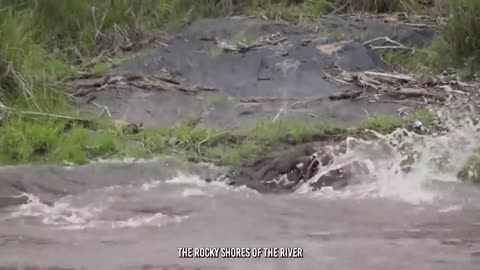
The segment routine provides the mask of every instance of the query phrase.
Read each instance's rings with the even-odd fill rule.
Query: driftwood
[[[235,44],[229,42],[224,40],[215,39],[215,44],[225,52],[233,52],[244,53],[254,49],[256,49],[268,46],[273,46],[285,41],[289,38],[287,37],[282,37],[280,33],[273,33],[273,34],[265,36],[260,37],[251,44],[247,44],[243,42],[239,42]]]
[[[389,96],[394,97],[403,97],[401,96],[408,98],[418,98],[422,97],[434,99],[440,101],[446,101],[446,97],[445,96],[438,93],[430,92],[423,88],[402,88],[397,91],[392,91],[385,93]]]
[[[172,79],[172,78],[161,76],[145,76],[141,74],[129,73],[125,74],[113,76],[109,75],[100,78],[72,81],[70,85],[75,91],[72,96],[78,97],[87,95],[94,91],[97,91],[112,87],[128,86],[148,90],[173,91],[177,91],[185,94],[192,95],[202,91],[218,91],[215,88],[201,87],[197,85],[192,87],[182,86],[179,82]]]
[[[370,76],[370,77],[374,77],[378,79],[383,79],[381,78],[388,79],[392,79],[405,82],[412,82],[417,80],[413,77],[408,75],[403,74],[399,74],[383,73],[379,72],[365,71],[364,74]]]
[[[363,72],[343,72],[335,76],[325,74],[324,78],[344,84],[356,85],[362,89],[348,91],[339,95],[329,97],[330,100],[335,100],[373,96],[386,96],[398,100],[407,100],[412,103],[418,103],[420,98],[423,103],[431,103],[432,101],[447,102],[451,97],[456,98],[460,97],[465,98],[476,92],[480,85],[477,83],[470,83],[462,82],[452,74],[435,76],[417,76],[406,74],[390,73],[371,71]],[[370,102],[387,102],[379,100]],[[394,101],[390,99],[389,103]]]

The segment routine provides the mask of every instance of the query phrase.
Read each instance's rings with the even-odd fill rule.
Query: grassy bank
[[[0,164],[75,162],[81,164],[93,158],[130,156],[139,157],[160,154],[176,154],[191,160],[205,160],[223,164],[236,165],[265,151],[265,147],[274,147],[307,141],[315,135],[347,132],[323,123],[312,125],[283,123],[287,128],[271,124],[260,124],[252,130],[235,132],[223,130],[204,129],[183,125],[169,129],[153,129],[133,134],[106,119],[70,120],[20,113],[26,111],[56,114],[77,118],[79,114],[70,104],[64,88],[65,78],[102,72],[124,56],[123,52],[133,50],[144,40],[148,40],[153,29],[171,30],[198,18],[226,15],[241,12],[308,25],[319,15],[334,12],[366,11],[373,12],[420,11],[426,7],[413,0],[361,0],[357,1],[337,0],[244,0],[114,0],[104,1],[82,0],[59,1],[51,0],[0,0],[0,102],[16,112],[0,109]],[[438,52],[442,50],[448,51],[449,59],[465,59],[469,57],[476,61],[478,49],[474,28],[480,10],[475,0],[454,0],[460,7],[453,10],[453,19],[441,37],[452,47],[439,46]],[[405,124],[405,120],[385,117],[375,117],[360,128],[368,127],[384,132]],[[435,58],[430,65],[439,64]],[[466,29],[460,30],[462,25],[467,25]],[[452,61],[445,59],[445,65]]]
[[[374,130],[384,134],[392,132],[396,128],[409,126],[415,118],[421,119],[427,127],[431,126],[433,117],[428,113],[419,112],[416,116],[412,115],[405,118],[389,116],[375,116],[368,119],[356,129],[345,129],[339,128],[332,122],[280,122],[276,123],[268,122],[260,122],[250,129],[232,130],[194,127],[185,123],[180,124],[171,128],[160,128],[146,129],[139,133],[133,132],[124,126],[100,119],[93,119],[86,122],[70,121],[51,119],[47,120],[27,119],[20,116],[15,116],[8,119],[0,129],[3,131],[0,141],[0,165],[7,165],[31,163],[70,163],[83,164],[95,158],[150,157],[163,154],[174,155],[190,161],[206,161],[221,165],[238,166],[246,161],[250,161],[266,153],[293,145],[319,140],[331,140],[349,135],[354,136],[363,136],[366,129]]]

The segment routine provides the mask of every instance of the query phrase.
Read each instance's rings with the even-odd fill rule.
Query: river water
[[[344,190],[336,191],[329,189],[314,192],[305,184],[292,194],[272,195],[262,194],[247,188],[234,188],[219,182],[206,183],[198,175],[181,171],[175,176],[152,178],[140,174],[133,183],[91,188],[69,195],[59,197],[49,203],[40,201],[34,194],[29,194],[30,202],[23,205],[0,209],[0,269],[303,269],[393,269],[478,270],[480,265],[480,188],[458,181],[455,176],[480,144],[477,127],[457,121],[458,126],[448,133],[436,136],[417,136],[401,131],[371,142],[351,141],[351,151],[336,160],[332,167],[352,159],[363,160],[371,171],[371,175]],[[179,248],[268,248],[299,248],[302,253],[300,258],[265,258],[264,254],[257,258],[179,258]],[[408,174],[399,169],[402,145],[421,154]],[[443,162],[438,165],[432,161],[443,157]]]

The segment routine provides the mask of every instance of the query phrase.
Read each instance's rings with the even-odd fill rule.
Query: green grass
[[[7,165],[31,163],[59,163],[66,162],[81,164],[100,157],[106,158],[137,157],[151,157],[164,154],[172,154],[190,161],[207,161],[222,165],[237,166],[274,150],[315,140],[315,135],[336,135],[347,134],[346,130],[338,128],[333,122],[263,122],[249,129],[231,131],[218,129],[196,127],[183,123],[169,129],[165,128],[146,129],[139,133],[133,134],[104,119],[96,119],[88,123],[84,123],[62,120],[27,118],[23,116],[12,116],[0,126],[0,165]],[[392,132],[394,128],[405,126],[409,121],[393,117],[375,116],[360,126],[359,133],[364,128],[372,129],[382,133]]]
[[[442,66],[452,66],[465,69],[472,75],[477,71],[480,66],[480,33],[478,30],[478,25],[480,25],[480,2],[475,0],[451,0],[450,10],[452,16],[446,28],[442,31],[441,36],[444,46],[439,51],[442,55]]]
[[[216,14],[212,0],[199,0],[194,2],[187,0],[113,0],[109,1],[79,0],[66,1],[44,0],[29,0],[17,1],[1,0],[0,5],[0,73],[0,99],[5,103],[9,103],[8,99],[13,95],[21,95],[26,99],[34,99],[37,92],[43,91],[47,84],[57,83],[64,78],[78,73],[83,67],[100,55],[105,55],[105,60],[112,56],[116,61],[115,55],[111,55],[112,49],[117,46],[142,39],[143,34],[154,28],[161,27],[167,29],[184,24],[198,17]],[[88,71],[94,74],[100,74],[106,71],[112,65],[111,61],[99,61]]]
[[[115,46],[141,40],[148,31],[156,28],[173,29],[198,18],[224,15],[240,10],[248,13],[273,19],[280,19],[313,27],[317,25],[315,17],[345,6],[358,10],[375,12],[412,10],[416,8],[416,0],[366,0],[350,1],[348,6],[344,0],[218,0],[118,0],[104,1],[82,0],[57,1],[53,0],[0,0],[0,101],[11,107],[22,110],[78,116],[77,112],[67,102],[62,85],[64,78],[86,72],[99,76],[123,60],[111,52]],[[90,125],[46,118],[33,118],[26,115],[16,114],[0,124],[0,164],[51,163],[71,162],[82,164],[97,157],[144,157],[162,154],[174,154],[193,161],[205,160],[228,165],[237,166],[280,145],[306,142],[316,135],[344,132],[331,123],[271,122],[259,123],[253,128],[236,132],[222,130],[195,128],[187,124],[181,124],[170,129],[147,129],[139,134],[131,134],[119,129],[107,120],[94,119]],[[392,55],[392,62],[399,61],[399,65],[411,65],[411,70],[421,70],[426,62],[436,63],[438,55],[450,55],[459,59],[478,59],[478,37],[475,29],[480,11],[477,1],[454,0],[459,6],[454,12],[454,18],[442,35],[444,46],[432,52],[419,50],[407,57]],[[376,116],[360,126],[386,133],[405,124],[410,120]],[[234,40],[248,39],[242,32]],[[211,97],[210,103],[221,102],[219,98]],[[104,53],[105,57],[91,64],[96,58]],[[402,63],[403,59],[413,59],[407,63]]]
[[[335,8],[340,7],[345,7],[345,9],[351,8],[351,9],[371,12],[378,13],[383,13],[403,11],[410,11],[419,9],[421,6],[418,0],[413,0],[331,0],[327,2],[330,2]]]
[[[66,161],[82,164],[92,158],[110,153],[116,150],[118,146],[117,137],[107,133],[94,136],[86,129],[78,126],[74,126],[67,130],[67,122],[54,120],[39,120],[24,119],[20,117],[12,117],[4,123],[0,129],[3,135],[0,138],[0,143],[2,150],[0,154],[0,163],[4,165],[28,163],[59,163]]]
[[[265,143],[277,141],[286,141],[292,143],[300,143],[310,141],[314,135],[331,133],[337,130],[336,124],[328,121],[316,122],[292,121],[279,121],[274,123],[270,122],[259,122],[252,128],[245,131],[246,136],[253,138],[259,141],[263,141]]]
[[[400,50],[402,51],[388,50],[382,52],[382,56],[384,60],[397,70],[402,70],[403,72],[420,74],[429,73],[438,73],[444,70],[439,67],[440,55],[439,51],[435,49],[435,45],[430,48],[424,49],[417,48],[410,51]]]
[[[405,117],[396,116],[388,115],[375,115],[370,117],[363,123],[358,127],[361,129],[367,129],[376,131],[385,134],[393,132],[395,129],[407,127],[412,124],[416,120],[421,121],[427,130],[434,131],[436,127],[434,123],[435,117],[430,111],[426,110],[419,110],[415,112],[410,114]]]

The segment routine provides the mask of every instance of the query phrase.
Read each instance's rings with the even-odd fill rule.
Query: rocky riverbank
[[[232,185],[247,185],[261,191],[290,190],[302,179],[306,181],[318,170],[317,166],[330,164],[332,153],[326,153],[326,145],[338,147],[338,143],[346,138],[350,132],[360,136],[363,122],[376,115],[396,117],[423,109],[428,105],[440,105],[470,94],[476,85],[462,83],[455,75],[429,76],[417,76],[395,72],[382,58],[381,49],[401,50],[412,54],[414,49],[430,46],[439,23],[426,17],[409,17],[401,13],[387,16],[367,16],[354,18],[343,16],[327,16],[320,19],[322,28],[315,32],[283,22],[246,17],[201,20],[172,35],[165,43],[158,44],[140,56],[118,66],[104,76],[74,82],[74,95],[86,99],[85,108],[100,110],[107,108],[113,118],[144,127],[170,127],[177,123],[187,121],[195,127],[218,128],[235,131],[254,127],[260,123],[302,122],[313,127],[325,121],[333,121],[338,129],[315,134],[300,141],[288,141],[290,125],[278,126],[284,135],[283,142],[270,140],[271,147],[263,147],[264,152],[253,160],[243,161],[239,170],[234,173]],[[342,187],[346,184],[348,176],[359,173],[359,164],[353,163],[344,168],[333,170],[314,183],[315,187],[330,186]],[[277,180],[284,173],[292,179],[280,185]],[[411,124],[417,116],[413,116],[401,124],[401,120],[393,125]],[[343,36],[341,40],[333,38],[338,32]],[[318,152],[323,153],[318,157],[311,155]],[[244,175],[249,181],[239,181]],[[360,127],[356,132],[346,130]],[[375,124],[366,128],[376,129]],[[393,130],[378,130],[385,133]],[[296,147],[300,143],[308,144]]]
[[[427,108],[443,107],[447,104],[465,107],[466,101],[471,100],[477,85],[463,82],[454,74],[435,76],[403,74],[390,67],[379,52],[383,49],[398,50],[413,53],[413,49],[430,46],[438,23],[423,17],[406,17],[402,14],[386,16],[368,16],[360,18],[329,16],[320,19],[323,28],[315,32],[283,22],[247,17],[237,17],[200,20],[171,36],[164,42],[159,42],[139,52],[138,56],[119,65],[101,76],[92,76],[71,81],[71,95],[76,96],[76,104],[88,115],[101,113],[124,125],[138,139],[145,132],[159,128],[172,130],[158,138],[165,146],[173,149],[172,153],[186,155],[188,162],[208,162],[227,167],[226,171],[205,177],[206,181],[226,181],[229,185],[249,187],[261,192],[291,192],[307,181],[314,189],[330,186],[336,189],[344,187],[353,179],[369,173],[367,166],[356,159],[324,171],[313,181],[309,181],[323,168],[331,165],[335,157],[345,155],[348,148],[348,138],[376,138],[366,129],[388,134],[398,127],[410,129],[414,120],[421,119],[423,126],[422,132],[438,131],[440,125],[433,112],[426,112]],[[53,174],[50,178],[70,184],[37,184],[34,189],[44,190],[42,186],[56,186],[49,194],[66,195],[78,188],[68,180],[74,176],[66,170],[54,167],[29,168],[37,173],[25,176],[25,167],[7,169],[2,177],[3,192],[18,194],[30,191],[34,174]],[[106,173],[94,176],[99,171],[111,170],[103,165],[84,165],[71,171],[90,174],[73,178],[89,179],[78,186],[103,183]],[[202,138],[191,139],[196,129],[220,130],[215,136],[207,132]],[[224,157],[229,150],[238,154],[236,167],[232,168]],[[118,169],[135,177],[144,165],[135,164],[127,169]],[[183,139],[171,132],[180,124],[189,126]],[[241,131],[256,128],[255,136]],[[259,123],[269,126],[265,129],[258,129]],[[148,174],[152,176],[158,171],[148,169]],[[145,139],[132,142],[146,144]],[[335,124],[326,129],[326,122]],[[10,177],[11,173],[25,177]],[[342,33],[342,40],[334,36]],[[116,182],[111,176],[109,183]]]

